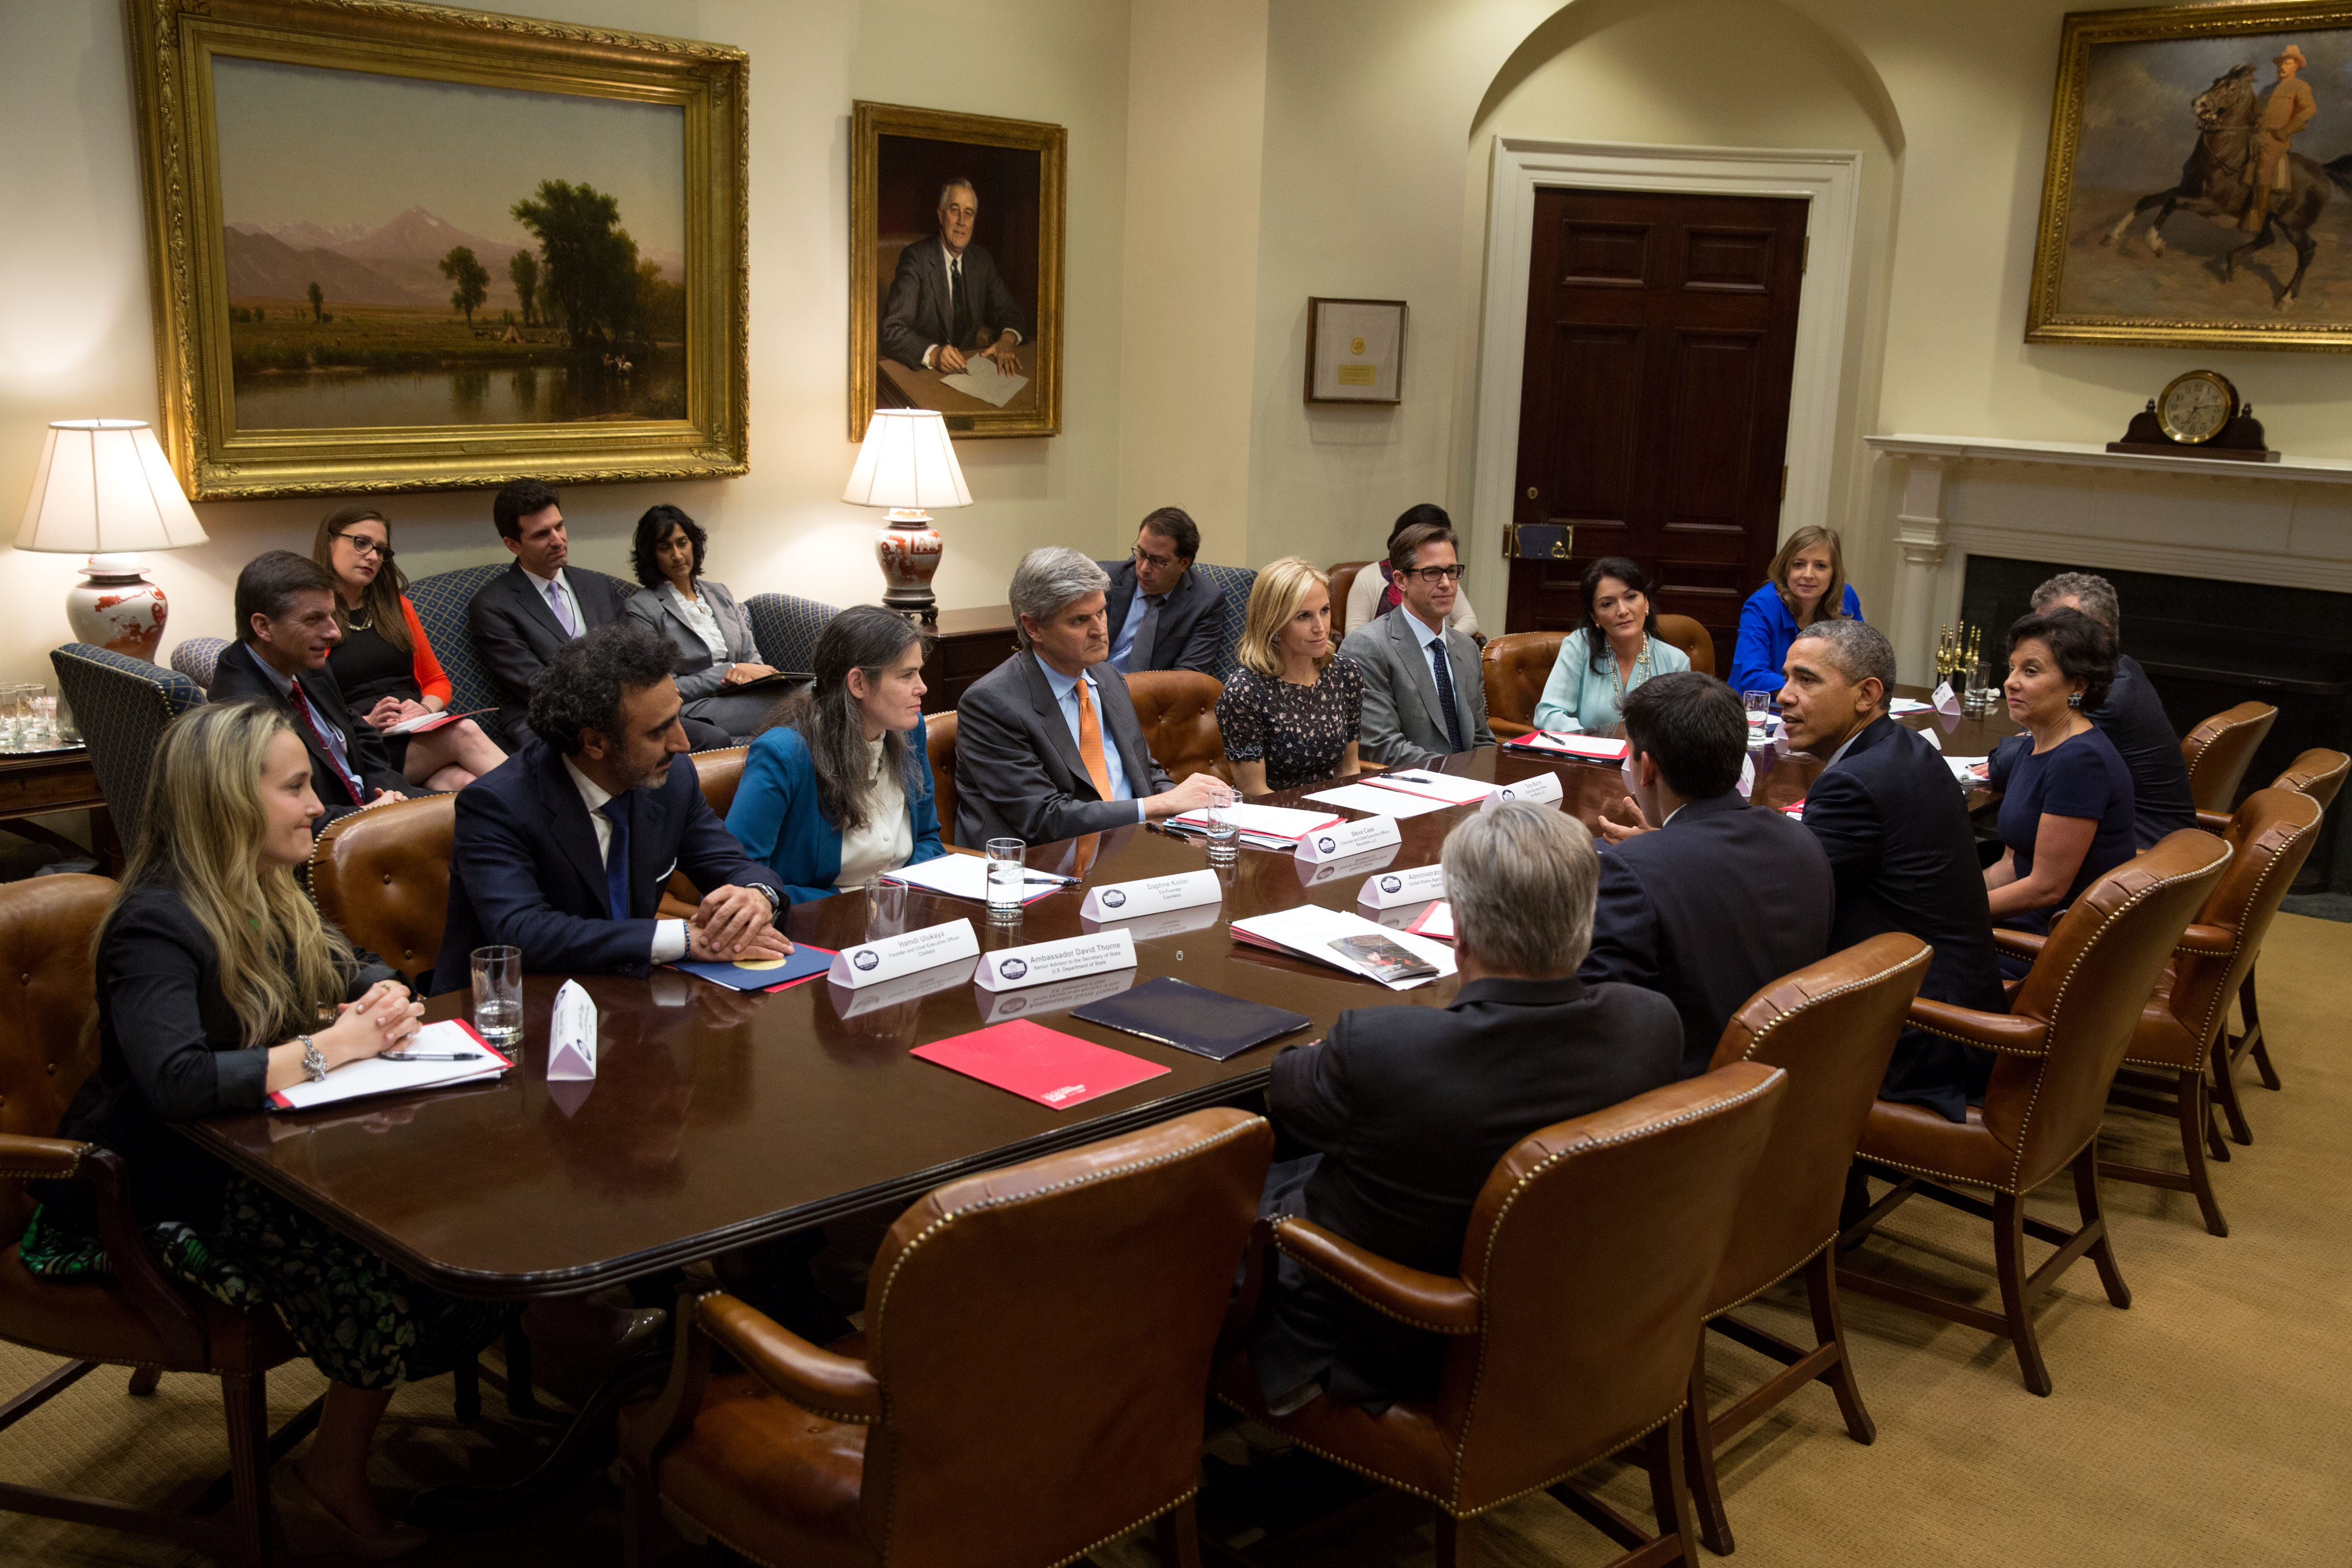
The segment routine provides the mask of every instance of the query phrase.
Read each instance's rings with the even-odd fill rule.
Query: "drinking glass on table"
[[[47,748],[56,745],[55,714],[57,699],[43,684],[34,683],[26,686],[20,729],[30,748]]]
[[[1213,864],[1233,863],[1237,858],[1238,830],[1231,810],[1239,800],[1237,794],[1229,788],[1218,786],[1212,790],[1203,812],[1205,822],[1204,836],[1209,862]]]
[[[509,946],[494,946],[473,949],[471,956],[475,1029],[488,1043],[503,1049],[519,1040],[522,1030],[522,994],[520,948]]]
[[[895,881],[886,873],[877,872],[868,876],[863,884],[867,912],[866,940],[870,941],[904,933],[908,891],[904,883]]]
[[[26,688],[16,684],[0,684],[0,750],[17,751],[25,748],[22,737],[25,727],[22,721]]]
[[[988,907],[991,922],[1003,925],[1021,922],[1026,894],[1025,842],[1010,837],[991,839],[985,842]]]

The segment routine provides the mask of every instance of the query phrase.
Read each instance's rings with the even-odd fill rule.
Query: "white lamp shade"
[[[207,538],[147,422],[130,420],[79,420],[51,423],[16,544],[17,549],[46,552],[105,554],[174,549],[206,541]]]
[[[909,508],[961,507],[972,504],[942,416],[935,411],[913,409],[877,410],[871,419],[843,499],[853,505]]]

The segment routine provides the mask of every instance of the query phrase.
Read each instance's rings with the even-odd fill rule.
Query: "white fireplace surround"
[[[1893,623],[1900,672],[1908,682],[1929,677],[1936,630],[1958,620],[1967,556],[1974,554],[2210,580],[2352,592],[2352,460],[2286,457],[2277,463],[2112,454],[2098,445],[1933,434],[1895,434],[1864,437],[1870,446],[1901,465],[1895,536],[1901,556]]]

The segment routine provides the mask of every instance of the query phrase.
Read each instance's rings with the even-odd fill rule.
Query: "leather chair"
[[[186,675],[208,695],[215,674],[219,657],[230,644],[227,640],[215,637],[189,637],[175,644],[168,661],[172,668]]]
[[[1896,1176],[1897,1186],[1840,1238],[1843,1248],[1856,1247],[1895,1207],[1916,1193],[1990,1220],[2003,1312],[1996,1314],[1840,1266],[1840,1288],[1914,1308],[2011,1340],[2027,1389],[2046,1396],[2052,1386],[2035,1332],[2031,1305],[2074,1261],[2088,1252],[2114,1306],[2127,1308],[2131,1298],[2116,1262],[2097,1192],[2096,1140],[2105,1104],[2137,1021],[2153,994],[2168,958],[2224,873],[2231,852],[2224,842],[2198,830],[2181,830],[2097,880],[2063,915],[2002,1015],[1922,998],[1911,1003],[1910,1023],[1998,1054],[1982,1103],[1955,1124],[1927,1106],[1878,1101],[1874,1104],[1857,1153]],[[2072,1173],[2082,1223],[2071,1233],[2024,1213],[2024,1197],[2063,1169]],[[2030,1275],[2025,1271],[2023,1239],[2029,1234],[2059,1249]],[[1990,1189],[1990,1204],[1957,1190],[1963,1186]]]
[[[2305,750],[2273,781],[2274,787],[2292,789],[2315,799],[2324,810],[2335,800],[2352,765],[2352,756],[2322,747]],[[2277,1092],[2283,1085],[2268,1053],[2259,1012],[2255,967],[2250,966],[2238,995],[2243,1032],[2231,1040],[2226,1071],[2231,1075],[2246,1054],[2252,1053],[2265,1088]],[[2234,1079],[2221,1084],[2228,1103],[2235,1101]]]
[[[1332,634],[1335,643],[1354,628],[1345,623],[1348,601],[1357,576],[1361,570],[1375,565],[1372,560],[1358,560],[1336,563],[1328,569],[1328,593],[1332,617]]]
[[[126,844],[136,844],[152,756],[169,722],[207,700],[205,692],[186,675],[100,647],[73,642],[51,650],[50,658],[60,693],[86,742],[89,761],[121,839]]]
[[[1379,1415],[1321,1395],[1286,1416],[1268,1413],[1248,1354],[1231,1356],[1218,1377],[1219,1397],[1312,1452],[1438,1506],[1441,1568],[1471,1568],[1480,1513],[1541,1488],[1630,1549],[1615,1567],[1695,1560],[1681,1420],[1709,1289],[1724,1257],[1731,1225],[1789,1085],[1784,1071],[1742,1061],[1536,1132],[1506,1154],[1478,1196],[1455,1278],[1391,1262],[1301,1218],[1260,1222],[1271,1247],[1388,1316],[1452,1339],[1435,1401],[1401,1400]],[[1566,1479],[1587,1463],[1642,1443],[1659,1531],[1654,1538]]]
[[[768,1563],[938,1565],[1067,1563],[1144,1521],[1157,1520],[1163,1563],[1198,1564],[1193,1521],[1202,1413],[1214,1345],[1272,1154],[1272,1129],[1262,1118],[1219,1107],[944,1186],[907,1210],[882,1242],[870,1270],[863,1333],[821,1350],[726,1294],[680,1295],[677,1354],[667,1388],[622,1412],[633,1566],[659,1554],[657,1493],[740,1554]],[[743,1370],[719,1375],[709,1365],[716,1344]]]
[[[707,803],[723,820],[740,784],[748,755],[748,747],[718,747],[688,754]],[[701,894],[689,878],[681,872],[673,873],[657,911],[658,918],[685,918],[691,915],[700,902]]]
[[[129,1205],[127,1168],[116,1155],[98,1145],[48,1136],[97,1060],[91,946],[115,884],[101,877],[65,874],[0,885],[0,972],[19,975],[0,1028],[0,1339],[68,1359],[6,1404],[5,1421],[19,1420],[100,1365],[131,1366],[130,1394],[151,1395],[165,1371],[218,1377],[226,1416],[232,1507],[225,1519],[9,1485],[0,1490],[0,1509],[164,1538],[227,1561],[266,1564],[272,1561],[275,1528],[267,1481],[268,1465],[316,1424],[315,1405],[272,1438],[267,1427],[266,1373],[299,1353],[273,1311],[242,1313],[180,1289],[146,1252]],[[24,1267],[16,1247],[34,1207],[22,1184],[36,1177],[90,1183],[112,1269],[103,1277],[62,1281],[34,1275]]]
[[[1151,757],[1177,781],[1195,773],[1209,773],[1231,784],[1234,774],[1224,754],[1216,712],[1223,683],[1196,671],[1147,671],[1128,676],[1127,685]]]
[[[955,739],[959,715],[952,711],[925,716],[928,757],[933,778],[935,811],[939,819],[942,845],[956,848],[955,833],[958,795],[955,773]]]
[[[342,931],[356,946],[371,951],[407,977],[413,987],[424,987],[438,953],[446,925],[456,794],[439,794],[383,804],[341,817],[318,834],[309,863],[309,892],[322,919]]]
[[[1255,570],[1196,563],[1192,570],[1223,591],[1217,656],[1209,673],[1221,682],[1230,677],[1238,664],[1236,651],[1246,627],[1249,599],[1257,575]]]
[[[741,601],[764,661],[779,672],[813,673],[815,643],[824,627],[839,612],[836,607],[783,593],[757,593]]]
[[[2224,837],[2232,852],[2227,870],[2183,936],[2140,1014],[2123,1060],[2124,1071],[2138,1079],[2157,1074],[2155,1083],[2119,1082],[2110,1094],[2116,1103],[2178,1115],[2186,1174],[2102,1161],[2098,1174],[2193,1194],[2210,1234],[2228,1235],[2203,1155],[2209,1138],[2218,1159],[2229,1157],[2218,1135],[2210,1132],[2206,1070],[2211,1064],[2218,1094],[2242,1143],[2252,1143],[2230,1073],[2232,1044],[2225,1026],[2229,999],[2248,975],[2280,904],[2317,839],[2323,810],[2315,800],[2289,789],[2273,788],[2254,792],[2239,807]],[[2000,931],[1996,938],[2011,951],[2037,954],[2044,940],[2034,934]]]
[[[1706,627],[1694,618],[1683,615],[1660,613],[1656,616],[1657,634],[1660,639],[1677,648],[1688,658],[1694,670],[1712,675],[1717,673],[1713,639]]]
[[[2277,717],[2277,708],[2266,704],[2247,701],[2203,720],[2181,743],[2194,803],[2204,825],[2218,832],[2221,825],[2205,820],[2203,813],[2218,813],[2224,817],[2235,807],[2238,789],[2254,756]]]
[[[1910,1005],[1926,974],[1933,950],[1909,935],[1887,932],[1773,982],[1754,996],[1728,1020],[1710,1065],[1718,1068],[1743,1061],[1786,1069],[1790,1086],[1765,1152],[1740,1202],[1729,1245],[1706,1299],[1710,1328],[1783,1364],[1785,1369],[1717,1416],[1707,1407],[1706,1335],[1700,1336],[1685,1419],[1685,1444],[1701,1540],[1718,1555],[1734,1550],[1713,1458],[1717,1451],[1793,1395],[1817,1381],[1831,1386],[1852,1439],[1869,1445],[1876,1433],[1856,1385],[1836,1301],[1833,1253],[1845,1177]],[[1731,1317],[1732,1311],[1802,1269],[1816,1343],[1806,1349]]]
[[[1498,740],[1532,733],[1532,716],[1568,633],[1551,632],[1506,633],[1489,640],[1481,653],[1482,674],[1485,685],[1489,727]]]

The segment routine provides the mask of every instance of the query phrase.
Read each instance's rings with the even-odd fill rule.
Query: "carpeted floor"
[[[1951,1568],[2063,1563],[2073,1568],[2333,1564],[2350,1563],[2352,1392],[2338,1336],[2352,1288],[2352,1186],[2342,1176],[2342,1128],[2352,1116],[2352,1063],[2341,1054],[2352,932],[2338,923],[2281,915],[2262,964],[2264,1014],[2285,1090],[2273,1094],[2243,1074],[2256,1142],[2216,1172],[2231,1236],[2208,1237],[2188,1196],[2113,1182],[2104,1186],[2119,1260],[2135,1294],[2130,1311],[2109,1308],[2086,1261],[2068,1271],[2038,1314],[2056,1391],[2045,1400],[2025,1393],[2004,1342],[1850,1296],[1845,1322],[1879,1438],[1867,1448],[1846,1438],[1827,1390],[1808,1389],[1726,1452],[1721,1466],[1740,1562],[1753,1567],[1934,1563]],[[222,1464],[217,1397],[203,1380],[169,1377],[152,1399],[131,1400],[121,1374],[107,1372],[0,1435],[0,1479],[151,1500],[196,1489]],[[526,1437],[495,1423],[457,1427],[446,1380],[405,1390],[394,1405],[375,1469],[386,1488],[517,1474],[530,1452]],[[414,1561],[446,1566],[618,1563],[619,1495],[601,1476],[539,1515],[496,1533],[445,1538]],[[1419,1504],[1392,1497],[1251,1550],[1269,1568],[1415,1568],[1433,1561],[1431,1517]],[[1983,1226],[1951,1210],[1914,1202],[1868,1244],[1875,1263],[1995,1298]],[[1488,1515],[1482,1561],[1502,1568],[1604,1563],[1617,1553],[1562,1507],[1538,1495]],[[194,1562],[185,1552],[105,1531],[11,1517],[0,1528],[0,1566]],[[2118,1111],[2108,1125],[2123,1158],[2178,1167],[2172,1123]],[[1759,1376],[1763,1363],[1717,1340],[1717,1404]],[[317,1375],[300,1366],[272,1376],[273,1406],[282,1419],[319,1391]],[[1639,1474],[1597,1468],[1612,1501],[1642,1518],[1647,1492]],[[0,1390],[22,1386],[54,1363],[0,1345]],[[1807,1333],[1801,1297],[1765,1301],[1755,1315],[1792,1338]],[[1096,1554],[1101,1568],[1143,1568],[1156,1561],[1145,1542],[1129,1539]],[[2074,1216],[2063,1177],[2035,1206],[2063,1223]],[[1232,1462],[1245,1458],[1247,1433],[1224,1433],[1213,1450]],[[700,1562],[681,1542],[667,1568]]]

